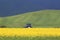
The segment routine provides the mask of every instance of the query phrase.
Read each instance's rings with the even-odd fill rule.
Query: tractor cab
[[[32,28],[32,25],[28,23],[28,24],[25,25],[25,28]]]

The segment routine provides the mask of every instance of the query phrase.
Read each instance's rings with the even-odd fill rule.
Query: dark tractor
[[[32,28],[32,25],[31,24],[27,24],[26,23],[25,28]]]

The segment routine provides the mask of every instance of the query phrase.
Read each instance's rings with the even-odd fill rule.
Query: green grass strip
[[[50,36],[52,37],[19,37],[15,36],[13,37],[9,37],[3,36],[5,37],[0,37],[0,40],[60,40],[60,37],[55,36],[55,37]]]

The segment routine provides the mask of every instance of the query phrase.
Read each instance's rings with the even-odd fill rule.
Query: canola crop
[[[60,28],[0,28],[0,36],[60,36]]]

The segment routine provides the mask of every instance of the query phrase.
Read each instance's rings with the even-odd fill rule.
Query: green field
[[[5,25],[7,27],[12,28],[10,27],[15,28],[23,28],[26,23],[31,23],[34,28],[41,27],[60,27],[60,10],[40,10],[42,11],[29,12],[22,14],[11,16],[1,18],[3,17],[0,17],[0,25]]]
[[[60,37],[0,37],[0,40],[60,40]]]

